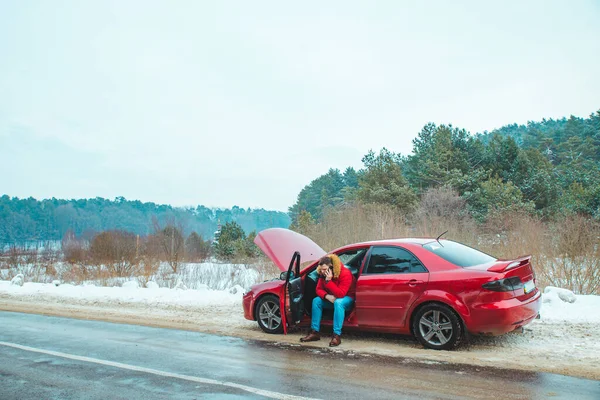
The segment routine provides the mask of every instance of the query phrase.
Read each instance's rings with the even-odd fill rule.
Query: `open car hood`
[[[290,262],[294,252],[299,251],[301,258],[301,262],[314,261],[327,254],[324,250],[310,239],[305,236],[290,230],[282,228],[271,228],[259,232],[253,241],[273,262],[281,271],[287,271]]]

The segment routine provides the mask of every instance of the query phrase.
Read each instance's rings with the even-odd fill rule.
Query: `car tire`
[[[424,347],[436,350],[450,350],[456,348],[460,343],[463,338],[463,323],[451,307],[438,303],[432,303],[424,306],[417,311],[413,321],[412,331],[417,339]]]
[[[278,334],[283,332],[283,327],[280,309],[280,301],[278,297],[273,295],[266,295],[259,300],[256,306],[256,319],[260,328],[265,332],[271,334]]]

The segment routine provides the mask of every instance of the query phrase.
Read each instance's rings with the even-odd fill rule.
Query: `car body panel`
[[[412,306],[408,311],[408,315],[412,316],[418,308],[428,303],[435,302],[442,303],[447,305],[457,312],[467,327],[468,330],[471,319],[469,307],[465,304],[461,298],[444,290],[435,289],[432,284],[430,289],[429,287]],[[406,333],[410,332],[410,324],[408,324],[403,327],[402,333]],[[412,322],[410,319],[408,322]]]
[[[359,277],[356,287],[356,312],[357,322],[359,326],[394,328],[400,329],[405,325],[407,313],[414,302],[421,296],[427,285],[429,278],[429,273],[411,273],[409,274],[386,274],[364,275]]]
[[[285,281],[278,278],[254,285],[252,289],[244,294],[242,302],[243,302],[244,314],[245,318],[251,320],[256,320],[255,313],[255,307],[260,298],[265,295],[272,294],[281,297],[283,291],[282,291]]]
[[[295,252],[300,252],[303,263],[316,260],[327,254],[324,250],[310,239],[305,236],[290,230],[281,228],[270,228],[262,231],[258,233],[254,240],[255,243],[273,262],[281,271],[287,271],[291,259]]]
[[[510,332],[527,324],[533,320],[538,314],[541,307],[541,292],[536,289],[535,293],[525,301],[521,301],[517,298],[502,300],[498,302],[477,304],[472,307],[472,314],[471,323],[469,329],[472,333],[490,335],[499,335]]]

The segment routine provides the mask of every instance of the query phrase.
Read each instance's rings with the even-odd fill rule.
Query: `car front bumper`
[[[255,319],[253,314],[254,304],[254,296],[252,291],[248,292],[248,293],[244,294],[242,302],[243,307],[244,311],[244,316],[246,319],[254,321]]]

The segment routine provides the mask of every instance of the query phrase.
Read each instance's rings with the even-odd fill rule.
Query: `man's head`
[[[332,257],[328,255],[327,256],[323,256],[319,261],[319,265],[324,265],[330,267],[334,266],[333,265]]]
[[[333,262],[331,257],[329,256],[325,256],[320,259],[318,264],[317,271],[319,274],[324,275],[327,269],[332,269],[333,267]]]

